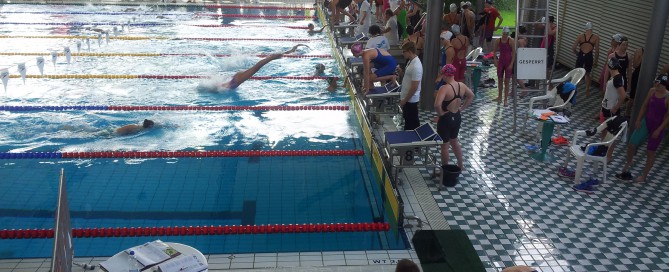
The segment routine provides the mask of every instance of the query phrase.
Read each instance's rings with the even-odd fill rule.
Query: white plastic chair
[[[484,50],[480,47],[478,47],[474,49],[467,54],[466,59],[468,61],[475,61],[479,56],[482,52]]]
[[[587,153],[590,147],[605,146],[608,148],[624,133],[627,127],[627,121],[623,121],[619,126],[618,132],[614,135],[611,135],[608,131],[604,142],[601,142],[586,144],[584,151],[579,144],[579,137],[587,136],[586,130],[580,130],[575,132],[569,151],[568,155],[565,161],[565,168],[569,163],[571,156],[575,157],[577,162],[574,179],[575,184],[579,183],[583,170],[584,161],[592,161],[596,164],[601,163],[603,164],[602,173],[602,179],[601,183],[605,183],[607,178],[607,168],[608,162],[606,153],[602,156],[594,156]],[[594,137],[599,137],[600,133],[606,129],[608,122],[617,117],[611,117],[597,127]],[[599,165],[595,165],[595,170]]]
[[[586,72],[584,68],[575,68],[561,78],[552,80],[548,83],[552,84],[565,82],[568,80],[577,87],[578,84],[584,76]],[[525,130],[527,126],[527,122],[528,118],[532,115],[535,102],[542,100],[551,100],[556,98],[557,94],[557,90],[555,87],[550,90],[544,95],[530,98],[528,109],[525,114],[524,127]],[[571,98],[566,101],[570,101],[576,91],[573,91],[570,97]],[[560,106],[564,107],[569,104],[566,102]],[[555,103],[553,106],[555,107]]]

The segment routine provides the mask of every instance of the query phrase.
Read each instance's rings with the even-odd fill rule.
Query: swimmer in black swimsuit
[[[592,23],[588,22],[585,25],[585,32],[583,35],[579,35],[573,45],[572,51],[577,54],[577,58],[575,68],[584,68],[586,71],[585,77],[586,85],[586,95],[589,96],[590,82],[591,82],[590,73],[594,67],[597,67],[597,61],[599,57],[599,44],[600,40],[598,35],[592,33]],[[592,56],[594,51],[594,57]]]
[[[444,141],[441,147],[441,153],[442,165],[447,165],[449,160],[449,146],[452,147],[457,160],[458,166],[461,170],[464,170],[463,157],[461,146],[457,138],[461,125],[461,111],[467,108],[472,102],[474,95],[470,88],[463,83],[455,81],[454,77],[457,73],[457,69],[451,64],[447,64],[441,70],[446,82],[439,90],[435,99],[434,107],[439,116],[437,131]],[[463,97],[466,100],[462,102]]]
[[[289,54],[295,52],[299,46],[307,46],[303,44],[298,44],[289,50],[283,53],[273,54],[266,57],[257,63],[252,67],[244,71],[238,72],[234,75],[230,81],[225,83],[221,84],[221,87],[229,89],[234,89],[253,76],[257,72],[265,65],[273,60],[279,59],[285,54]]]

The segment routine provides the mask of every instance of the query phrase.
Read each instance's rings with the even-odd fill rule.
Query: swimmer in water
[[[338,86],[337,85],[337,78],[335,77],[330,76],[325,79],[327,81],[328,85],[327,90],[331,92],[335,91]],[[315,65],[315,72],[314,76],[323,76],[324,73],[326,68],[324,64],[319,63]]]
[[[314,24],[310,23],[308,25],[308,34],[313,34],[322,33],[322,32],[327,25],[325,25],[319,30],[315,30],[315,28]]]
[[[289,54],[295,52],[299,46],[304,46],[308,47],[307,45],[301,44],[297,44],[289,50],[283,53],[272,54],[266,57],[247,70],[236,73],[229,82],[221,84],[221,87],[229,89],[234,89],[253,76],[257,72],[265,65],[273,60],[279,59],[285,54]]]
[[[135,134],[140,132],[143,130],[148,129],[154,127],[154,123],[152,120],[146,119],[145,119],[141,125],[134,124],[126,125],[122,127],[118,128],[114,131],[114,134],[117,135],[121,136]]]

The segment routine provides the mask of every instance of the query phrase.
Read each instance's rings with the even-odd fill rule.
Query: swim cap
[[[457,69],[454,65],[450,64],[447,64],[443,66],[441,70],[442,75],[447,77],[451,76],[455,76],[456,72],[457,74]]]
[[[585,30],[591,30],[592,28],[592,23],[590,22],[586,22],[585,25]]]
[[[453,35],[453,33],[449,31],[445,31],[441,33],[440,38],[443,39],[448,40],[450,41]]]
[[[455,12],[457,9],[457,5],[455,3],[451,3],[449,7],[449,8],[451,12]]]
[[[658,83],[663,85],[668,88],[669,88],[669,75],[667,74],[661,74],[657,76],[655,80],[655,83]]]
[[[622,43],[621,42],[624,36],[621,34],[617,33],[613,35],[612,36],[612,40],[618,43]]]
[[[610,59],[609,59],[608,63],[608,67],[611,69],[617,70],[621,69],[621,65],[618,59],[614,57]]]
[[[316,70],[319,74],[324,72],[325,68],[326,68],[324,64],[320,63],[319,63],[315,65],[315,68]]]
[[[493,0],[486,0],[485,2],[491,5],[495,4],[494,3]]]
[[[502,33],[510,33],[510,30],[508,26],[504,26],[506,27],[503,27]]]
[[[454,35],[456,35],[460,34],[460,27],[459,25],[455,25],[455,24],[451,26],[451,31],[452,31]]]
[[[364,47],[362,43],[356,43],[351,46],[351,53],[354,55],[360,55],[362,52]]]
[[[148,119],[145,119],[143,122],[143,128],[150,128],[154,126],[154,122]]]

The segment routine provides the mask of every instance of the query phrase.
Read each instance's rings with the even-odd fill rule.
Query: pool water
[[[210,106],[233,105],[249,106],[266,105],[349,105],[349,95],[343,88],[328,93],[323,79],[294,80],[290,79],[248,80],[235,90],[213,90],[208,87],[226,81],[236,72],[250,67],[261,59],[255,55],[287,51],[296,43],[307,44],[295,54],[315,57],[278,59],[264,66],[255,76],[312,76],[317,62],[326,65],[325,75],[340,76],[334,59],[326,57],[332,53],[326,35],[306,35],[306,29],[286,28],[305,26],[312,20],[290,19],[214,18],[197,13],[304,15],[315,11],[275,10],[225,10],[159,7],[36,5],[0,4],[0,35],[29,36],[95,35],[80,26],[42,25],[35,23],[100,22],[125,22],[134,20],[136,25],[122,31],[120,37],[155,37],[150,40],[111,40],[109,44],[92,39],[90,51],[81,39],[45,39],[19,38],[1,39],[0,53],[42,52],[46,61],[44,74],[77,75],[210,75],[212,79],[32,79],[10,78],[6,91],[0,95],[0,105],[195,105]],[[387,222],[387,214],[366,156],[331,157],[259,157],[128,159],[0,159],[0,229],[53,229],[59,170],[65,170],[73,228],[233,225]],[[0,152],[40,152],[236,150],[316,150],[363,149],[360,129],[353,113],[348,111],[72,111],[0,112]],[[74,238],[75,256],[110,256],[121,250],[155,239],[189,244],[206,254],[349,250],[400,249],[407,247],[401,234],[390,232],[367,232],[104,238]],[[52,254],[53,239],[13,239],[0,242],[0,258],[48,257]],[[101,53],[157,53],[204,54],[199,56],[137,57],[115,56],[74,57],[69,65],[61,55],[53,64],[48,52],[68,46],[76,53],[76,41],[82,42],[82,52]],[[25,62],[28,74],[39,75],[34,56],[1,56],[0,67],[17,76],[16,64]],[[129,124],[138,124],[144,119],[154,120],[157,127],[129,136],[114,136],[114,128]],[[309,39],[305,41],[205,41],[174,39],[186,37]],[[126,15],[66,14],[74,12],[122,12],[129,8],[139,9]],[[195,24],[239,25],[234,27],[194,27]],[[174,24],[158,26],[148,24],[157,22]],[[10,24],[29,21],[26,25]],[[107,30],[112,26],[96,26]]]

